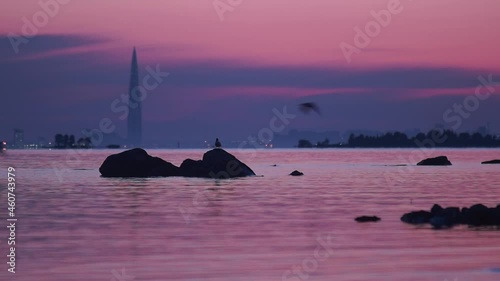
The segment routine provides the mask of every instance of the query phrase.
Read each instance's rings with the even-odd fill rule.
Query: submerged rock
[[[251,176],[256,175],[248,166],[229,153],[220,148],[214,149],[205,153],[202,160],[197,160],[187,159],[178,167],[160,158],[149,156],[145,150],[138,148],[109,156],[100,167],[99,171],[103,177],[165,177],[176,176],[191,177],[214,178],[230,178]]]
[[[295,176],[301,176],[305,175],[301,172],[297,170],[294,171],[288,175]]]
[[[500,159],[496,159],[494,160],[484,161],[480,163],[482,164],[500,164]]]
[[[377,222],[381,220],[379,217],[375,216],[362,216],[355,218],[355,221],[363,223],[361,222]]]
[[[418,165],[425,166],[443,166],[452,165],[452,164],[448,159],[446,156],[437,156],[439,157],[429,158],[425,159],[416,164]]]

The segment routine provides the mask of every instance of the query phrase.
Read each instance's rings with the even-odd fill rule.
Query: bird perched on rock
[[[307,103],[303,103],[299,104],[299,108],[303,113],[308,114],[312,111],[316,112],[320,117],[321,115],[318,105],[312,102],[305,102]]]
[[[216,148],[221,148],[222,145],[218,138],[216,138],[215,145]]]

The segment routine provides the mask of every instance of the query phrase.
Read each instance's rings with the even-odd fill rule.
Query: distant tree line
[[[92,146],[91,138],[87,137],[76,140],[74,135],[62,134],[56,134],[55,136],[54,143],[53,147],[58,149],[75,148],[91,148]]]
[[[357,147],[376,148],[407,148],[427,146],[440,147],[450,147],[454,148],[473,147],[500,147],[500,138],[488,134],[484,135],[480,133],[475,133],[471,134],[466,132],[459,133],[449,130],[432,130],[427,133],[420,133],[413,137],[409,137],[405,134],[400,132],[389,132],[383,135],[373,136],[369,136],[361,134],[357,135],[351,134],[347,143],[330,144],[328,139],[314,144],[307,140],[301,139],[298,143],[298,148],[310,148],[315,147],[319,148],[336,147],[349,147],[353,148]]]

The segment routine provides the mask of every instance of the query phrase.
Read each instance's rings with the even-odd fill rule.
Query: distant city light
[[[24,144],[24,149],[39,149],[39,145],[37,144],[26,144],[25,146]]]

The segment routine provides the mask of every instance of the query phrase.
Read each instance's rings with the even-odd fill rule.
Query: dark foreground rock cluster
[[[478,204],[474,205],[469,208],[465,207],[461,209],[457,207],[452,207],[444,208],[439,205],[435,204],[430,211],[421,210],[412,212],[405,214],[401,217],[401,221],[411,224],[422,224],[429,223],[435,228],[445,228],[460,224],[463,224],[471,226],[500,226],[500,204],[493,208],[489,208],[482,204]]]
[[[103,177],[170,177],[174,176],[187,177],[214,178],[234,178],[239,177],[254,176],[255,174],[247,165],[240,161],[234,156],[222,149],[218,148],[209,151],[204,154],[202,160],[185,159],[179,167],[160,158],[151,156],[143,149],[137,148],[120,153],[108,156],[99,169],[100,172]]]

